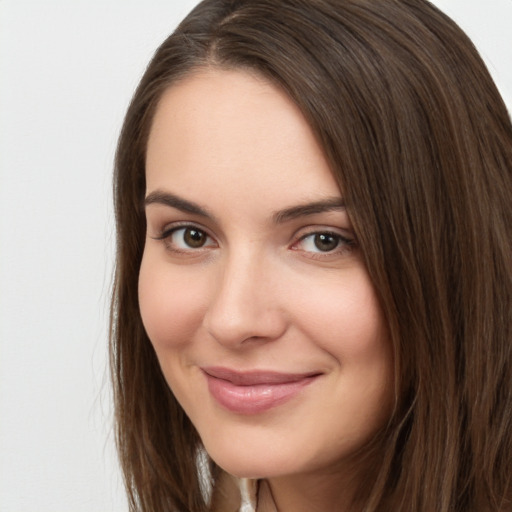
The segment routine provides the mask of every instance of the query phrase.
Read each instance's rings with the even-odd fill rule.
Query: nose
[[[255,341],[264,342],[278,339],[285,332],[287,324],[285,311],[281,306],[279,285],[276,281],[276,272],[270,264],[257,255],[239,256],[227,259],[221,266],[214,280],[214,289],[207,309],[204,316],[204,325],[209,334],[219,343],[229,348],[239,348],[247,345],[247,341]]]

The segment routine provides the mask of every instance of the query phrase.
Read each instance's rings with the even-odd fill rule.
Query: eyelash
[[[192,252],[198,252],[205,248],[212,247],[208,244],[208,240],[213,241],[213,238],[209,235],[205,229],[193,224],[174,224],[172,227],[165,229],[153,239],[163,241],[167,249],[173,253],[182,254],[189,254]],[[205,244],[198,247],[179,248],[173,243],[172,238],[178,231],[183,231],[183,237],[188,229],[189,230],[202,234],[207,237]],[[182,237],[182,243],[186,244]]]
[[[332,249],[327,251],[317,250],[319,251],[303,250],[303,252],[310,254],[313,259],[318,259],[336,255],[340,255],[348,253],[354,250],[357,244],[355,239],[344,236],[339,233],[327,230],[315,230],[302,235],[292,246],[292,250],[302,250],[294,247],[298,244],[311,238],[310,243],[316,244],[315,237],[328,237],[336,240],[336,246]]]
[[[353,251],[357,245],[356,239],[345,236],[333,231],[317,229],[306,233],[300,236],[291,246],[291,250],[298,251],[308,254],[311,259],[319,259],[331,257],[337,255],[342,255]],[[160,234],[153,238],[164,242],[167,250],[177,254],[187,254],[196,253],[205,249],[217,246],[214,240],[206,230],[194,224],[178,224],[163,230]],[[175,242],[172,241],[172,237],[181,230],[184,237],[187,230],[194,231],[201,235],[205,236],[206,240],[204,244],[195,248],[190,246],[182,238],[180,242],[189,247],[185,248],[176,247]],[[298,247],[298,245],[307,241],[316,245],[315,237],[328,237],[336,240],[336,244],[333,249],[326,251],[305,250]],[[214,244],[208,243],[213,241]]]

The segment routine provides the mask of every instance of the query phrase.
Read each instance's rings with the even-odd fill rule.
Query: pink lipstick
[[[219,367],[206,367],[202,369],[207,381],[210,393],[219,404],[230,411],[241,414],[258,414],[280,405],[293,398],[305,387],[310,384],[322,374],[318,373],[282,373],[267,371],[238,372],[227,368]]]

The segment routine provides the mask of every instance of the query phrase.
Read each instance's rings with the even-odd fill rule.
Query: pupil
[[[186,229],[184,236],[185,242],[189,247],[198,248],[203,246],[206,240],[206,237],[204,233],[198,230],[188,228],[190,229]]]
[[[336,248],[338,244],[338,240],[335,236],[328,234],[316,234],[314,240],[315,247],[321,251],[326,251],[324,252],[330,251]]]

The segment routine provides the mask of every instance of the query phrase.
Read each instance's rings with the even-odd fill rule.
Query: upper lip
[[[313,377],[320,375],[320,372],[316,371],[297,373],[287,373],[263,370],[238,371],[223,367],[202,367],[203,372],[209,376],[215,378],[225,380],[235,385],[244,386],[270,384],[276,385],[281,384],[290,383]]]

